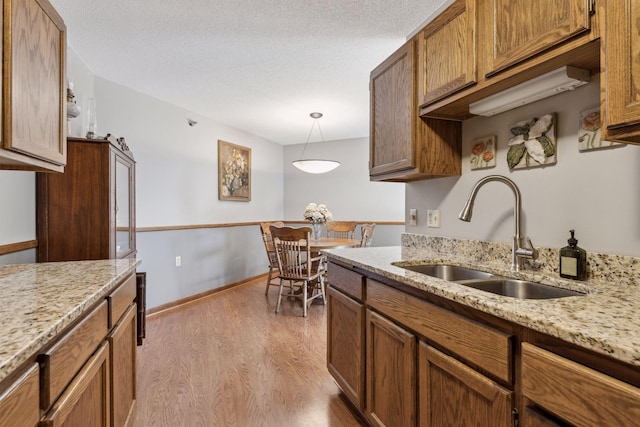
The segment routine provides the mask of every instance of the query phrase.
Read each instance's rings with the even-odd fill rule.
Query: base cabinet
[[[108,342],[103,342],[96,352],[89,360],[41,421],[41,427],[78,427],[90,425],[98,427],[110,427],[109,392],[109,346]]]
[[[126,313],[107,338],[110,344],[110,368],[112,373],[110,390],[112,426],[123,426],[127,425],[135,407],[136,397],[136,380],[137,376],[136,363],[136,303],[129,307]]]
[[[359,410],[364,411],[365,404],[364,399],[365,395],[364,360],[364,305],[331,287],[327,293],[328,319],[327,325],[329,341],[327,343],[327,365],[329,371],[345,394]]]
[[[522,343],[522,392],[530,406],[535,406],[563,421],[572,425],[597,426],[625,426],[638,425],[640,421],[640,389],[529,343]],[[535,418],[526,417],[535,421],[523,423],[525,427],[537,426]]]
[[[367,309],[366,360],[366,383],[367,399],[366,416],[373,426],[414,426],[416,422],[416,358],[416,339],[414,335],[372,311]]]
[[[37,425],[40,416],[39,403],[39,371],[38,364],[34,363],[2,393],[0,393],[0,426],[25,427],[32,427]]]
[[[513,392],[503,387],[453,358],[422,342],[419,346],[418,360],[419,382],[419,427],[456,426],[468,426],[475,425],[479,426],[508,427],[512,425]]]

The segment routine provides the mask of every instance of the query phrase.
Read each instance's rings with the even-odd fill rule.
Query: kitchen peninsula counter
[[[25,264],[0,267],[0,317],[2,321],[0,328],[0,382],[45,346],[100,300],[105,298],[121,280],[131,274],[142,261],[135,259],[124,259],[120,260],[104,260]]]
[[[491,254],[483,254],[492,261],[480,261],[464,251],[448,251],[459,256],[445,255],[442,251],[402,246],[394,247],[378,247],[350,249],[333,249],[324,251],[333,260],[461,304],[509,321],[635,366],[640,366],[640,317],[638,311],[640,304],[640,285],[637,281],[637,258],[631,258],[631,264],[626,264],[620,280],[591,280],[583,282],[561,279],[557,273],[553,274],[548,271],[524,270],[516,274],[509,271],[509,255],[497,258]],[[396,265],[423,264],[429,263],[457,265],[490,272],[497,275],[542,283],[584,292],[586,295],[553,299],[518,299],[498,295],[411,271]],[[602,266],[610,261],[600,263],[595,257],[592,262],[593,278],[616,277]]]

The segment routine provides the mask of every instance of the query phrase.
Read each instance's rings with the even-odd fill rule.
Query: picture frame
[[[229,201],[245,201],[247,202],[251,200],[251,149],[222,140],[218,140],[218,199]]]

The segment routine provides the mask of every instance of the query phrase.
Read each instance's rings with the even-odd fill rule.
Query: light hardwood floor
[[[278,289],[272,286],[267,298],[264,294],[264,277],[169,311],[150,316],[147,321],[147,337],[138,351],[138,402],[131,426],[284,426],[360,426],[364,424],[349,407],[326,369],[326,306],[316,303],[311,305],[307,318],[303,318],[300,301],[283,301],[279,315],[274,313]]]

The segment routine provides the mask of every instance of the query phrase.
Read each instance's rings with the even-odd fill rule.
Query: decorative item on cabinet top
[[[117,138],[110,133],[108,133],[104,136],[97,136],[93,138],[70,137],[66,138],[70,141],[88,141],[103,140],[108,141],[115,147],[119,148],[122,153],[126,155],[133,160],[134,159],[133,154],[130,149],[126,142],[124,137]]]

